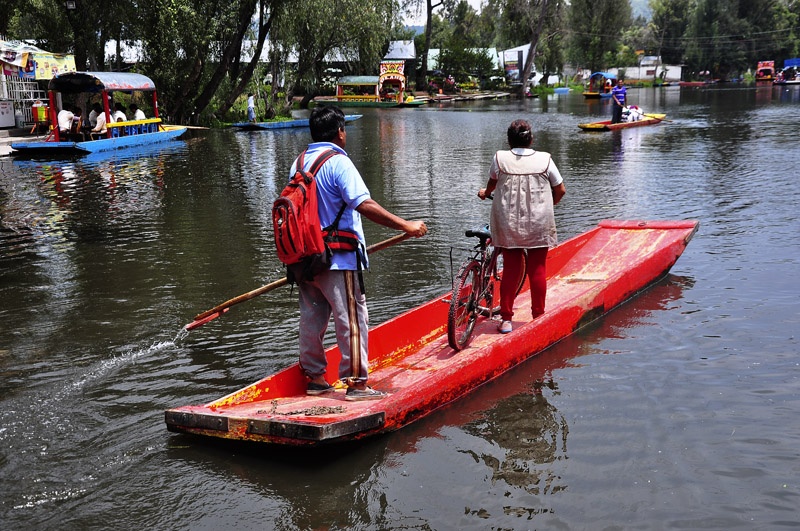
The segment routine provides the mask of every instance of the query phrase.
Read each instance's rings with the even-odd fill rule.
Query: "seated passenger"
[[[72,128],[72,124],[74,117],[74,112],[65,107],[58,113],[57,117],[59,133],[59,137],[63,140],[68,140]]]
[[[91,129],[91,138],[96,139],[102,138],[107,136],[107,131],[106,112],[100,112],[96,117],[96,122],[95,126]]]
[[[69,138],[74,141],[81,141],[85,140],[82,130],[83,125],[82,122],[82,109],[79,107],[75,107],[73,113],[73,117],[70,129],[70,133]]]
[[[132,104],[129,106],[129,110],[133,113],[133,120],[145,120],[146,118],[145,114],[141,109],[140,110],[136,104]]]
[[[115,110],[112,116],[112,122],[122,122],[127,121],[127,117],[125,113],[125,107],[119,103],[115,103],[114,106]]]
[[[103,113],[103,107],[98,103],[94,103],[88,117],[88,121],[92,128],[96,126],[97,120],[97,116]]]

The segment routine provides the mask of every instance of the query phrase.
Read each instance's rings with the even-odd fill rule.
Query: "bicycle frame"
[[[477,237],[479,241],[469,252],[473,253],[461,265],[458,273],[452,282],[452,295],[449,301],[450,309],[448,320],[448,337],[451,347],[459,351],[468,345],[472,331],[479,315],[491,317],[496,310],[494,306],[495,287],[494,280],[499,280],[496,269],[498,251],[493,247],[488,227],[480,230],[469,230],[464,234],[468,237]],[[452,249],[451,247],[451,272],[452,270]]]

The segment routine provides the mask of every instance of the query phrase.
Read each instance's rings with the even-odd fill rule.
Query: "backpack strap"
[[[308,183],[310,182],[309,177],[313,179],[324,163],[334,156],[339,154],[337,150],[328,149],[317,157],[310,167],[306,178]],[[355,251],[357,259],[358,269],[358,276],[361,292],[365,293],[363,277],[363,267],[366,263],[366,258],[360,244],[357,244]],[[323,232],[336,232],[338,229],[338,224],[342,217],[347,206],[345,202],[338,212],[334,222],[330,225],[323,228]],[[306,151],[305,149],[298,158],[299,170],[302,171],[303,157]]]
[[[295,172],[303,172],[306,185],[308,185],[324,163],[335,155],[339,154],[336,150],[328,149],[318,156],[316,160],[312,164],[308,172],[304,172],[305,156],[308,150],[303,150],[297,158],[295,162]]]
[[[307,150],[303,150],[296,159],[295,164],[295,172],[303,172],[304,164],[304,156]],[[305,179],[306,185],[310,184],[310,180],[306,175]]]
[[[313,178],[319,170],[324,163],[334,156],[338,154],[338,152],[332,149],[329,149],[324,152],[318,156],[309,169],[308,174]],[[305,150],[300,156],[302,158],[306,151]],[[302,172],[302,167],[300,169]]]

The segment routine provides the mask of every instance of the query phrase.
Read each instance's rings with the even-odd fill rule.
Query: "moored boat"
[[[595,72],[590,75],[588,87],[582,94],[587,99],[608,98],[612,97],[611,90],[616,84],[616,75],[606,72]]]
[[[560,340],[624,302],[667,274],[698,228],[698,221],[604,221],[588,232],[570,239],[549,251],[547,261],[548,284],[547,313],[532,320],[529,294],[526,289],[517,297],[513,333],[498,334],[495,320],[484,319],[477,323],[470,346],[458,353],[449,347],[447,337],[448,293],[369,330],[371,385],[390,394],[384,400],[346,402],[343,390],[316,396],[305,395],[306,380],[297,364],[205,405],[175,407],[164,412],[168,430],[211,438],[293,446],[312,446],[349,441],[396,430],[446,405]],[[335,381],[339,355],[335,346],[328,349],[328,381]]]
[[[657,124],[664,120],[667,114],[643,114],[643,119],[635,121],[625,121],[614,124],[609,120],[587,123],[578,124],[578,127],[584,130],[593,131],[610,131],[627,128]]]
[[[405,61],[395,61],[385,60],[380,62],[380,74],[376,76],[346,76],[339,79],[337,83],[336,96],[332,98],[315,98],[315,103],[322,105],[334,105],[342,107],[382,107],[386,108],[409,107],[417,107],[425,104],[427,100],[415,100],[412,95],[406,95],[406,77],[404,73]]]
[[[757,70],[756,68],[755,78],[756,82],[772,82],[774,77],[775,72],[774,61],[759,61],[757,64]]]
[[[776,74],[773,83],[779,85],[793,85],[800,84],[800,58],[792,58],[784,60],[784,66],[782,70]]]
[[[277,121],[261,122],[240,122],[230,125],[240,130],[265,130],[291,128],[305,127],[309,127],[309,119],[305,118],[306,119],[298,119]],[[359,114],[345,115],[345,122],[351,122],[360,119],[363,115]]]
[[[163,124],[159,115],[156,88],[151,79],[141,74],[117,72],[68,72],[52,77],[48,85],[49,103],[46,110],[50,131],[43,141],[19,142],[12,143],[12,155],[23,156],[78,155],[163,142],[177,138],[186,131],[186,127]],[[57,109],[63,105],[62,95],[68,95],[72,101],[82,101],[87,104],[90,99],[98,97],[108,126],[102,136],[94,138],[77,122],[71,136],[79,138],[64,138],[58,126]],[[150,94],[154,117],[142,120],[111,121],[111,98],[114,92],[134,93],[138,92]],[[88,109],[88,105],[79,105],[84,109]]]

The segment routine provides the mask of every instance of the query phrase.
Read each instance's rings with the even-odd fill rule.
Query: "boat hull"
[[[295,119],[291,120],[270,122],[241,122],[232,124],[232,126],[240,130],[252,131],[255,130],[265,130],[291,128],[305,127],[309,127],[309,119]],[[357,114],[344,116],[347,123],[361,118],[363,115]]]
[[[56,156],[81,156],[87,154],[139,146],[146,146],[175,139],[184,134],[187,128],[182,126],[167,126],[157,132],[78,142],[55,142],[51,141],[35,142],[16,142],[11,144],[12,150],[12,155],[23,157]]]
[[[315,100],[316,105],[325,105],[341,107],[347,107],[362,108],[366,107],[379,108],[395,108],[418,107],[426,104],[428,100],[414,100],[406,102],[386,101],[349,101],[327,100]]]
[[[591,131],[610,131],[633,127],[639,127],[649,125],[657,124],[664,120],[667,114],[653,114],[651,115],[645,115],[649,118],[632,122],[623,122],[612,124],[610,120],[597,122],[578,124],[578,127],[584,130]]]
[[[378,401],[346,402],[343,389],[320,396],[305,396],[306,380],[297,364],[220,399],[203,405],[177,407],[164,412],[168,430],[218,439],[247,441],[286,446],[316,446],[355,440],[396,430],[446,405],[588,324],[663,277],[678,259],[698,227],[698,221],[603,221],[594,229],[549,250],[547,262],[548,280],[547,313],[532,320],[528,290],[521,292],[515,304],[514,332],[502,335],[496,331],[496,321],[483,319],[477,323],[470,346],[458,353],[448,346],[446,328],[449,294],[434,299],[370,330],[370,385],[390,394]],[[328,349],[328,380],[335,381],[339,355],[337,346]]]

